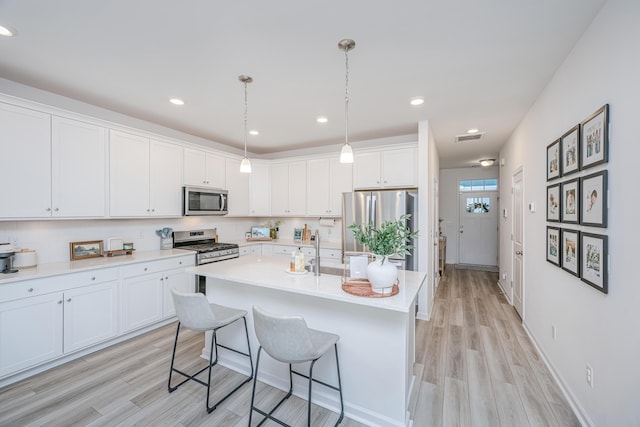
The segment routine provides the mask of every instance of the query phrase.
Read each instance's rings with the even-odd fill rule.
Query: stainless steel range
[[[239,248],[238,244],[222,243],[215,242],[217,231],[216,229],[202,229],[204,230],[178,231],[173,233],[174,243],[174,248],[179,249],[192,250],[197,252],[196,259],[196,265],[200,265],[239,257]]]
[[[201,265],[214,262],[222,261],[239,257],[239,247],[237,244],[221,243],[216,242],[217,229],[207,229],[187,231],[178,231],[173,233],[174,244],[174,248],[179,249],[192,250],[197,252],[196,257],[196,265]],[[196,292],[206,293],[206,277],[202,276],[196,276]]]

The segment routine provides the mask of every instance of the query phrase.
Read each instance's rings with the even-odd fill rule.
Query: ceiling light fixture
[[[420,96],[419,97],[415,97],[410,100],[410,104],[414,106],[418,106],[423,104],[425,102],[424,97]]]
[[[323,123],[323,124],[328,122],[328,118],[323,116],[320,116],[315,120],[319,123]]]
[[[250,129],[249,134],[256,136],[254,135],[259,135],[259,131],[258,131],[254,129],[252,130],[251,131]]]
[[[0,25],[0,36],[11,37],[15,36],[16,34],[15,30],[13,30],[8,27],[7,27]]]
[[[353,163],[353,151],[351,146],[348,141],[348,115],[349,93],[348,88],[349,74],[348,51],[355,48],[355,41],[351,39],[343,39],[338,44],[339,49],[345,51],[345,124],[345,142],[341,149],[340,158],[340,163]]]
[[[469,134],[471,134],[479,132],[479,129],[475,128],[470,128],[472,129],[468,129],[467,132]]]
[[[251,165],[250,161],[247,156],[247,137],[248,133],[247,120],[247,84],[252,82],[253,80],[250,76],[240,75],[239,79],[244,85],[244,157],[241,163],[240,168],[240,173],[251,173]]]
[[[185,104],[183,100],[178,98],[172,98],[168,101],[171,103],[175,105],[181,106]]]
[[[481,166],[486,167],[491,166],[495,163],[496,159],[492,159],[494,158],[490,159],[483,159],[479,162]]]

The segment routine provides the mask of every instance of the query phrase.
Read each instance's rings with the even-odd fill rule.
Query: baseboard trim
[[[591,419],[584,409],[582,405],[572,392],[570,388],[563,379],[540,346],[525,323],[523,322],[522,326],[538,352],[541,356],[543,361],[551,373],[552,377],[553,377],[577,418],[580,423],[583,427],[595,427],[595,423]]]

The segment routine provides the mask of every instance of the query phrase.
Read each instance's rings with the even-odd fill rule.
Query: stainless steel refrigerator
[[[352,224],[366,224],[372,221],[377,228],[383,221],[394,221],[404,214],[412,214],[406,225],[413,232],[418,219],[417,196],[414,192],[403,190],[380,190],[378,191],[359,191],[348,193],[343,193],[342,244],[343,255],[347,252],[362,252],[366,251],[362,244],[355,241],[352,231],[346,228]],[[388,258],[401,269],[410,270],[416,270],[418,265],[417,258],[417,239],[410,243],[415,246],[410,255],[404,256],[392,256]]]

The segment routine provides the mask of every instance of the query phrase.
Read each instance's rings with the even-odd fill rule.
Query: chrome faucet
[[[320,276],[320,237],[319,232],[316,228],[315,233],[315,254],[314,271],[314,275],[316,276]]]

